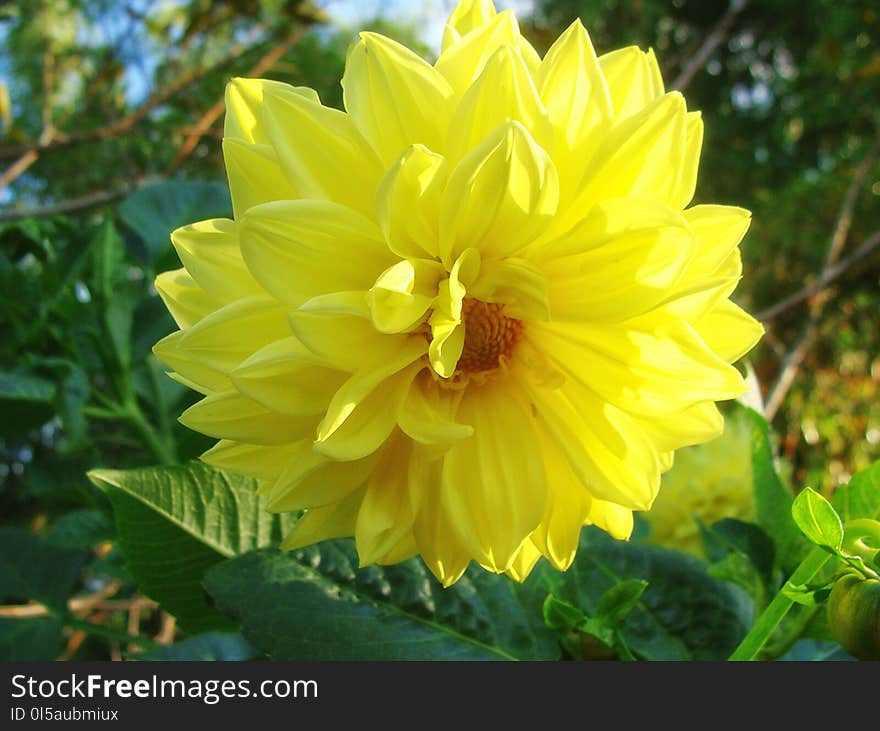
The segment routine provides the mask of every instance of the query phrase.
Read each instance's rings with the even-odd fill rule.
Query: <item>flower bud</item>
[[[844,574],[834,585],[827,604],[827,618],[833,636],[851,655],[863,660],[880,660],[880,580],[866,578],[854,571]]]

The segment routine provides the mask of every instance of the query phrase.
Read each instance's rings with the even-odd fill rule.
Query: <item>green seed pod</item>
[[[829,626],[834,637],[851,655],[863,660],[880,660],[880,581],[866,578],[857,573],[845,573],[834,585],[827,604],[827,614]]]

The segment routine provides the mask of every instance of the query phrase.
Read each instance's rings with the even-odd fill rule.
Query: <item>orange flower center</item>
[[[462,319],[465,329],[463,351],[456,367],[455,376],[484,372],[497,369],[503,360],[509,357],[522,332],[522,322],[503,315],[503,304],[489,303],[466,297],[462,303]]]

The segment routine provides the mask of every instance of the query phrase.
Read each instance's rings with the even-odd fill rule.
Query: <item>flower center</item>
[[[465,298],[462,303],[462,318],[465,328],[464,344],[462,353],[456,367],[456,376],[494,370],[501,366],[502,358],[508,359],[522,331],[522,322],[504,315],[502,304],[484,302],[476,299]]]

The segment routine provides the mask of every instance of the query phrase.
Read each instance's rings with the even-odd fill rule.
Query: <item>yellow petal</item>
[[[695,404],[670,415],[657,417],[653,419],[643,418],[639,420],[642,427],[652,438],[658,449],[671,452],[680,448],[713,440],[723,433],[724,419],[714,402],[703,402]],[[660,471],[665,471],[671,464]]]
[[[393,358],[412,336],[405,334],[384,334],[377,331],[369,318],[369,312],[366,308],[366,293],[360,293],[364,299],[365,316],[328,311],[312,311],[301,309],[291,313],[289,319],[291,328],[299,341],[321,361],[331,367],[348,372],[358,371],[366,362],[376,362]]]
[[[586,522],[595,525],[608,533],[614,538],[620,540],[628,540],[631,536],[634,524],[633,517],[633,511],[617,504],[599,500],[594,500],[591,506],[591,510]]]
[[[170,233],[172,244],[186,269],[198,285],[210,295],[221,301],[226,302],[261,293],[261,288],[249,273],[242,259],[239,247],[238,228],[235,222],[227,219],[211,219],[179,228]]]
[[[221,440],[210,449],[201,455],[201,460],[215,467],[266,481],[274,481],[279,473],[285,468],[296,449],[296,443],[277,446],[255,445],[226,440]]]
[[[187,330],[177,343],[179,349],[189,357],[198,360],[207,366],[227,374],[252,354],[269,343],[290,336],[290,331],[287,322],[287,311],[274,300],[262,295],[239,300],[214,311]]]
[[[441,499],[441,470],[442,464],[441,460],[425,461],[417,452],[410,463],[409,480],[413,504],[418,506],[412,531],[424,563],[445,588],[457,581],[467,568],[471,558],[467,550],[459,540],[453,524],[453,519],[446,511]]]
[[[446,281],[441,284],[429,322],[431,329],[431,341],[428,353],[431,366],[437,374],[445,378],[451,377],[462,352],[464,343],[464,330],[461,326],[462,304],[468,286],[476,278],[481,264],[479,253],[476,249],[468,248],[457,258]]]
[[[230,375],[236,389],[244,395],[276,411],[295,416],[323,413],[333,395],[345,381],[347,374],[326,367],[293,336],[269,344],[242,362]]]
[[[445,159],[420,145],[414,145],[406,150],[389,170],[379,185],[376,204],[378,220],[390,249],[401,257],[436,257],[439,252],[439,240],[438,225],[440,217],[440,202],[448,174]]]
[[[179,343],[184,333],[177,331],[157,342],[153,347],[153,352],[160,361],[176,371],[191,387],[203,394],[207,395],[215,392],[232,390],[231,381],[225,373],[209,366],[180,348]]]
[[[236,139],[253,144],[269,144],[269,138],[265,131],[262,108],[266,92],[291,93],[300,95],[317,103],[319,98],[314,90],[304,87],[295,87],[275,81],[237,77],[230,81],[225,90],[225,103],[226,111],[224,127],[224,138]]]
[[[484,259],[499,258],[514,255],[540,234],[556,211],[559,191],[556,170],[549,156],[535,142],[528,131],[519,123],[514,121],[502,124],[460,162],[452,173],[442,200],[440,230],[442,260],[450,267],[460,253],[470,247],[476,248]]]
[[[444,51],[463,36],[486,23],[497,14],[492,0],[461,0],[447,20],[442,37],[442,50]]]
[[[598,59],[613,102],[616,120],[620,120],[630,117],[639,112],[664,93],[663,83],[656,60],[652,51],[645,53],[635,46],[629,46],[603,55]]]
[[[541,557],[541,553],[535,544],[531,539],[527,539],[522,545],[511,563],[505,572],[510,577],[519,582],[523,582],[529,575],[537,562]]]
[[[236,138],[225,138],[222,144],[223,154],[235,219],[239,220],[248,209],[256,205],[274,200],[297,199],[299,195],[283,173],[273,148],[269,145],[255,145]]]
[[[311,438],[297,443],[296,449],[284,467],[280,470],[265,491],[268,498],[267,509],[271,512],[290,512],[330,505],[343,500],[366,483],[376,464],[376,456],[349,462],[336,462],[314,451]]]
[[[503,11],[475,28],[442,52],[434,66],[449,82],[457,95],[461,96],[482,71],[489,58],[504,44],[516,46],[520,36],[519,29],[515,16],[511,11]]]
[[[699,205],[685,211],[684,215],[697,237],[698,246],[696,254],[688,269],[688,278],[703,277],[714,274],[729,257],[739,244],[750,226],[750,212],[744,209],[732,206],[712,205]]]
[[[316,418],[312,416],[298,417],[283,415],[269,410],[251,399],[233,392],[210,395],[184,411],[179,420],[184,426],[217,439],[226,439],[254,444],[279,445],[299,440],[314,432]]]
[[[548,353],[559,369],[609,402],[633,414],[651,416],[668,415],[701,401],[733,399],[745,392],[745,385],[738,370],[711,351],[691,326],[661,313],[649,313],[614,328],[584,324],[535,323],[530,329],[530,338]]]
[[[686,143],[684,155],[680,169],[676,188],[670,196],[670,205],[677,208],[685,208],[691,201],[695,193],[701,149],[703,138],[703,124],[700,112],[689,112],[686,117],[687,121],[686,128]]]
[[[547,490],[544,469],[536,442],[534,415],[503,384],[496,381],[469,392],[459,407],[458,419],[474,427],[474,436],[453,446],[443,459],[441,500],[461,543],[478,562],[500,572],[509,568],[523,542],[539,523],[544,512]]]
[[[559,255],[540,267],[550,283],[550,309],[556,321],[618,322],[651,310],[669,298],[675,286],[681,279],[697,247],[693,232],[680,214],[657,202],[629,199],[614,199],[597,204],[589,216],[565,236],[536,252],[542,255]]]
[[[291,92],[277,91],[274,87],[265,94],[263,115],[265,127],[286,177],[303,197],[334,201],[369,215],[373,214],[376,189],[382,173],[382,168],[375,154],[360,134],[348,115]]]
[[[443,151],[452,110],[451,101],[453,90],[442,74],[420,57],[399,43],[376,33],[362,32],[359,40],[349,53],[342,82],[345,107],[365,139],[369,142],[385,166],[396,160],[405,148],[413,144],[421,144],[432,150]]]
[[[750,351],[762,337],[765,331],[762,325],[741,308],[729,300],[723,300],[694,324],[695,329],[710,349],[728,362],[734,362]]]
[[[361,567],[375,563],[395,548],[405,536],[411,533],[414,517],[410,500],[408,480],[408,469],[411,452],[407,439],[397,439],[385,448],[370,476],[359,511],[355,529],[355,539]]]
[[[155,286],[158,293],[177,324],[182,329],[187,329],[225,303],[209,295],[197,285],[186,269],[182,268],[177,270],[166,271],[158,275],[155,280]]]
[[[420,362],[401,370],[398,362],[374,372],[355,374],[335,395],[319,428],[315,449],[321,453],[335,460],[357,460],[371,454],[381,447],[390,436],[397,422],[401,405],[417,372],[424,367]],[[391,371],[396,365],[397,371]]]
[[[541,523],[532,535],[531,540],[544,556],[559,570],[566,571],[573,562],[579,543],[580,534],[593,500],[585,485],[572,469],[567,459],[554,438],[544,427],[537,429],[545,469],[548,491],[547,503]]]
[[[548,114],[535,87],[528,69],[518,51],[511,45],[502,45],[489,59],[480,75],[463,96],[452,119],[451,128],[455,131],[447,145],[446,156],[453,165],[478,145],[500,125],[508,121],[519,121],[529,132],[536,143],[548,152],[552,151],[554,134]]]
[[[367,290],[380,273],[395,261],[395,257],[389,252],[376,225],[350,208],[329,201],[309,200],[269,202],[250,209],[240,224],[241,251],[249,269],[264,288],[281,301],[296,307],[307,300],[318,295],[346,290]]]
[[[443,451],[456,442],[473,435],[473,427],[456,421],[454,416],[464,391],[450,391],[442,388],[429,376],[425,374],[414,380],[402,405],[398,417],[398,424],[403,432],[413,440],[425,446],[439,446]]]
[[[481,268],[479,275],[469,290],[471,295],[481,301],[505,304],[504,312],[505,316],[521,320],[550,320],[550,310],[547,279],[542,271],[525,259],[511,257],[506,259],[487,261]]]
[[[363,497],[363,490],[357,490],[338,502],[306,511],[283,540],[280,546],[282,550],[294,550],[329,539],[353,536],[359,507]]]
[[[564,387],[543,387],[520,375],[522,385],[527,391],[540,417],[542,423],[566,457],[573,471],[594,498],[609,500],[633,509],[644,509],[652,503],[658,487],[660,474],[657,450],[644,431],[634,419],[576,383],[567,382]]]
[[[373,323],[380,332],[393,333],[410,330],[422,322],[434,301],[439,280],[447,272],[437,261],[425,259],[404,259],[382,273],[368,292],[367,299]]]
[[[612,120],[614,114],[610,96],[594,50],[588,34],[579,20],[575,20],[550,48],[541,64],[535,79],[540,95],[556,133],[557,149],[554,157],[559,171],[561,186],[567,199],[573,193],[573,188],[581,179],[588,163]]]
[[[662,202],[671,205],[677,203],[677,187],[681,169],[685,159],[687,116],[684,99],[678,92],[671,92],[656,99],[643,110],[619,123],[605,136],[588,169],[581,189],[562,217],[554,225],[561,233],[578,221],[599,200],[629,196]]]

